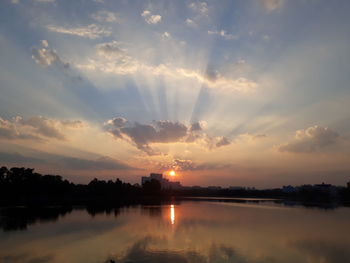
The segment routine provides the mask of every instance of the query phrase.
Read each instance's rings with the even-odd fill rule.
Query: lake
[[[250,202],[240,201],[201,200],[193,201],[189,200],[160,205],[143,205],[115,208],[93,207],[83,207],[67,208],[63,207],[27,208],[0,208],[0,262],[42,263],[51,262],[59,263],[68,262],[100,263],[104,262],[181,263],[223,263],[227,262],[248,263],[286,262],[291,263],[326,263],[330,262],[341,263],[350,262],[350,208],[342,207],[331,209],[297,206],[288,206],[270,201],[260,202],[256,199]]]

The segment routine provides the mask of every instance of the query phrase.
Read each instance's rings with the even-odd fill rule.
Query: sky
[[[102,179],[121,179],[131,183],[140,183],[140,177],[156,171],[166,174],[172,169],[176,171],[178,180],[184,185],[254,186],[260,188],[319,183],[324,182],[344,186],[350,179],[350,15],[350,2],[346,0],[242,0],[198,1],[30,0],[1,0],[0,8],[0,165],[31,167],[42,173],[59,174],[72,181],[85,183],[95,177]]]

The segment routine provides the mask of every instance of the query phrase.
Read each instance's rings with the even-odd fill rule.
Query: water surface
[[[223,263],[227,262],[248,263],[288,262],[323,263],[333,262],[338,263],[350,262],[350,208],[323,209],[298,206],[290,207],[270,202],[243,203],[211,201],[182,201],[184,202],[162,205],[143,205],[119,208],[84,207],[80,208],[62,208],[52,207],[32,209],[24,208],[0,208],[0,262],[25,262],[29,263],[64,262],[82,262],[86,263],[113,262],[196,263]]]

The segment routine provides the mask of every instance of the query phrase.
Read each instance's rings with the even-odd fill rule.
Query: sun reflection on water
[[[171,224],[174,225],[175,221],[175,210],[174,205],[171,205],[170,208],[170,216]]]

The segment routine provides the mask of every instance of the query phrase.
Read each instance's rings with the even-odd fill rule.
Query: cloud
[[[194,123],[193,122],[190,126],[190,129],[189,129],[191,132],[196,131],[202,131],[203,129],[207,124],[205,121],[199,121]]]
[[[109,73],[113,73],[122,75],[131,74],[135,73],[145,66],[135,59],[128,55],[125,49],[121,47],[121,43],[117,41],[112,41],[110,42],[103,43],[96,45],[97,52],[99,56],[103,57],[105,60],[100,61],[94,60],[90,60],[88,64],[82,65],[77,65],[78,68],[82,68],[92,70],[99,70],[103,72]]]
[[[113,159],[109,157],[100,157],[95,160],[78,158],[74,157],[63,157],[59,159],[58,160],[59,163],[63,164],[63,166],[69,169],[78,170],[126,170],[135,169],[119,161]]]
[[[15,122],[11,122],[7,120],[5,120],[0,117],[0,139],[14,140],[15,139],[23,139],[40,140],[40,138],[38,136],[31,134],[26,133],[18,130],[18,129]]]
[[[86,125],[81,121],[79,120],[63,120],[65,121],[60,121],[61,124],[66,127],[76,128],[80,128]]]
[[[227,33],[225,30],[215,31],[210,31],[209,29],[208,34],[211,35],[217,35],[227,40],[231,40],[238,39],[238,36],[231,34]]]
[[[107,121],[106,124],[112,125],[118,128],[120,128],[124,126],[127,122],[128,121],[124,118],[122,117],[118,117]]]
[[[144,10],[141,15],[143,18],[144,16],[145,21],[149,24],[156,24],[160,22],[162,18],[161,15],[154,15],[148,10]]]
[[[34,2],[41,3],[53,3],[56,1],[54,0],[33,0]],[[20,0],[11,0],[11,3],[14,4],[19,4],[20,2]]]
[[[264,138],[268,137],[267,136],[266,134],[256,134],[258,135],[253,135],[252,139],[254,140]]]
[[[29,164],[42,164],[47,162],[39,158],[25,156],[16,152],[12,153],[4,152],[0,152],[0,158],[2,163],[8,163]]]
[[[166,31],[166,32],[163,33],[162,36],[163,39],[171,38],[171,34],[170,33]]]
[[[229,90],[246,93],[255,90],[259,85],[255,82],[243,77],[233,79],[224,76],[217,71],[211,69],[204,72],[187,68],[175,67],[170,64],[149,65],[129,55],[126,49],[121,47],[121,43],[116,41],[110,41],[112,42],[101,43],[96,46],[98,57],[93,59],[89,59],[85,64],[75,64],[76,67],[83,70],[94,71],[99,71],[108,74],[113,74],[124,75],[141,73],[142,74],[150,74],[156,77],[161,76],[167,77],[173,79],[191,79],[205,85],[210,88],[213,88]]]
[[[216,142],[216,147],[220,147],[222,146],[229,145],[230,143],[230,141],[225,137],[221,137],[217,143]]]
[[[193,2],[189,4],[189,8],[190,8],[194,11],[203,15],[206,15],[208,12],[208,6],[206,2]]]
[[[187,127],[181,123],[175,122],[175,123],[168,121],[159,121],[151,125],[135,123],[132,127],[123,127],[118,130],[122,136],[126,136],[132,140],[136,144],[137,148],[146,152],[150,154],[154,154],[153,150],[149,146],[150,143],[164,143],[177,142],[184,138],[187,134]]]
[[[185,19],[187,20],[185,21],[188,26],[193,27],[197,27],[197,23],[193,21],[194,20],[187,18],[189,19]]]
[[[264,42],[269,42],[271,39],[269,35],[265,34],[262,36],[262,40],[266,41]]]
[[[10,254],[6,255],[0,255],[0,261],[3,262],[22,263],[47,263],[51,262],[55,259],[55,255],[54,254],[50,254],[39,256],[35,256],[25,253],[23,253],[19,254],[17,253],[13,255]]]
[[[111,31],[110,29],[107,29],[95,24],[90,24],[90,25],[83,27],[77,27],[69,28],[51,25],[48,25],[46,28],[51,31],[59,33],[73,35],[86,38],[93,39],[97,39],[97,38],[110,36],[112,32]]]
[[[157,166],[161,166],[164,170],[174,169],[172,170],[181,171],[192,171],[211,170],[222,169],[230,167],[231,165],[224,164],[210,163],[197,163],[191,160],[187,159],[174,159],[171,164],[162,167],[162,164],[161,164]]]
[[[229,144],[229,141],[223,137],[211,137],[204,133],[203,128],[205,122],[197,122],[188,126],[179,122],[172,122],[167,120],[155,121],[150,124],[141,124],[137,122],[133,123],[128,122],[126,119],[119,117],[112,119],[105,122],[105,129],[117,139],[123,139],[135,145],[139,149],[150,155],[161,154],[155,150],[149,145],[156,143],[174,143],[178,142],[187,143],[199,142],[205,145],[209,149],[211,149]]]
[[[65,138],[64,136],[59,130],[56,126],[57,126],[57,122],[53,120],[45,118],[41,116],[36,116],[28,119],[24,119],[21,117],[16,117],[16,122],[24,126],[29,126],[33,128],[35,133],[49,138],[55,138],[59,140],[64,140]]]
[[[109,22],[109,23],[113,22],[117,22],[118,20],[117,15],[115,13],[105,10],[101,10],[91,15],[91,17],[95,20],[99,22]]]
[[[109,42],[103,43],[96,45],[96,48],[99,54],[106,57],[107,58],[113,58],[120,57],[124,59],[127,55],[126,51],[125,50],[121,48],[121,43],[117,41],[113,41]]]
[[[250,143],[255,143],[261,140],[262,139],[266,138],[268,136],[265,134],[255,134],[244,133],[240,134],[236,137],[235,142]]]
[[[281,152],[285,152],[304,153],[314,152],[332,144],[336,143],[338,137],[338,133],[326,127],[326,128],[315,125],[304,130],[300,130],[296,131],[295,138],[294,140],[290,142],[280,146],[279,149]]]
[[[49,44],[47,40],[41,40],[40,45],[39,47],[33,47],[32,50],[32,57],[35,62],[40,65],[44,67],[50,66],[51,65],[55,63],[58,65],[62,66],[64,68],[68,68],[70,63],[66,63],[62,61],[58,55],[55,50],[49,48]]]
[[[20,139],[43,140],[46,138],[53,138],[59,140],[65,140],[65,137],[62,131],[65,128],[80,128],[84,126],[84,122],[77,120],[63,120],[63,121],[52,119],[47,118],[40,116],[36,116],[25,119],[19,116],[11,120],[5,120],[0,117],[0,138],[9,140]]]
[[[106,156],[101,156],[95,159],[89,159],[52,154],[41,152],[35,152],[31,154],[34,156],[28,156],[20,154],[15,152],[11,153],[7,152],[0,152],[0,158],[2,162],[14,164],[33,164],[37,165],[44,164],[52,166],[61,166],[68,169],[75,170],[125,170],[136,169],[125,164],[120,161],[111,158]]]
[[[285,1],[286,0],[262,0],[263,2],[263,4],[266,10],[270,12],[280,9],[283,5]]]
[[[53,3],[56,1],[54,0],[34,0],[35,2],[44,3]]]

